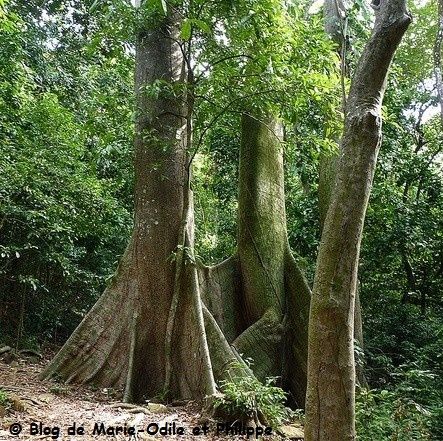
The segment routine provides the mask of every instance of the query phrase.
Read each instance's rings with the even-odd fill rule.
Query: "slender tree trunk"
[[[330,202],[334,189],[335,177],[338,158],[338,154],[336,155],[323,155],[320,159],[319,188],[318,186],[319,196],[319,201],[320,223],[322,230],[323,228]],[[357,284],[355,295],[354,320],[354,338],[361,349],[364,349],[363,327],[362,310],[360,299],[360,291]],[[369,387],[365,376],[364,363],[364,359],[362,363],[356,366],[356,377],[359,387]]]
[[[434,71],[435,75],[437,92],[439,101],[440,109],[440,113],[441,123],[443,126],[443,87],[442,68],[441,57],[443,38],[443,0],[438,0],[438,29],[435,41],[434,50]]]
[[[352,82],[346,108],[344,135],[341,142],[335,188],[325,222],[320,245],[311,303],[309,330],[308,377],[305,436],[307,441],[342,441],[355,439],[355,378],[353,340],[353,320],[358,260],[363,224],[381,138],[381,107],[388,70],[396,49],[411,20],[403,0],[382,0],[371,37],[364,50]]]
[[[324,5],[324,15],[325,31],[337,45],[337,50],[340,60],[340,68],[342,96],[341,107],[345,114],[346,100],[346,94],[345,81],[348,76],[348,72],[346,59],[347,49],[347,11],[345,5],[342,0],[325,0]],[[333,193],[339,153],[329,152],[320,154],[319,165],[318,200],[319,204],[320,224],[322,231],[324,225],[327,213]],[[363,333],[363,322],[359,291],[357,285],[354,313],[354,339],[362,350],[364,348]],[[365,376],[363,363],[356,366],[356,376],[359,386],[367,387],[367,381]],[[338,138],[336,143],[339,144]]]

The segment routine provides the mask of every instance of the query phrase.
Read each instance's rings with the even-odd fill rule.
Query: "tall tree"
[[[209,359],[195,268],[192,264],[193,223],[192,218],[192,196],[189,189],[189,166],[188,149],[190,138],[186,87],[188,61],[179,43],[181,21],[178,12],[170,7],[165,13],[157,12],[154,20],[145,22],[138,32],[136,50],[135,92],[137,97],[135,147],[135,208],[134,229],[128,246],[110,285],[42,375],[50,376],[56,373],[69,382],[94,382],[102,385],[123,387],[125,399],[138,401],[167,392],[179,397],[200,397],[214,392],[214,381]],[[149,93],[149,87],[159,83],[167,86],[157,95]],[[189,366],[185,378],[176,372],[183,364]],[[177,351],[167,350],[180,339]],[[180,325],[176,316],[177,304],[180,309]]]
[[[282,134],[282,128],[275,118],[263,116],[259,118],[245,114],[242,118],[242,138],[240,155],[239,188],[238,249],[238,261],[242,284],[241,299],[244,306],[244,317],[248,327],[234,342],[239,351],[254,359],[260,370],[257,374],[261,380],[269,376],[281,376],[286,389],[292,393],[292,401],[303,407],[306,386],[307,338],[307,324],[310,296],[310,290],[289,248],[286,221]]]
[[[345,3],[340,0],[325,0],[324,5],[324,13],[325,31],[334,42],[336,46],[340,62],[341,102],[341,108],[344,115],[346,110],[346,80],[349,74],[346,60],[348,47],[348,24],[347,9]],[[320,155],[319,164],[318,193],[318,197],[320,221],[321,228],[323,228],[325,221],[327,212],[330,204],[334,185],[339,153],[337,148],[337,151],[329,152],[324,152]],[[363,347],[363,330],[362,313],[360,301],[359,291],[357,286],[355,298],[354,323],[354,337],[361,350]],[[360,385],[367,385],[362,364],[358,363],[356,368],[357,380]]]
[[[308,384],[306,406],[306,441],[331,440],[355,440],[355,377],[353,343],[353,319],[359,252],[364,219],[381,139],[381,106],[386,84],[387,73],[394,54],[411,20],[404,0],[382,0],[378,6],[373,32],[362,54],[352,81],[346,107],[344,132],[340,147],[340,156],[337,168],[335,184],[329,209],[326,216],[318,257],[311,304],[309,328],[308,371]]]
[[[228,102],[229,111],[242,114],[240,151],[237,248],[233,256],[221,265],[205,269],[206,283],[213,292],[215,283],[220,291],[218,298],[223,299],[221,308],[211,309],[216,317],[232,320],[232,309],[239,312],[234,333],[231,326],[222,329],[238,352],[253,360],[253,369],[259,380],[269,376],[282,377],[282,385],[290,394],[291,401],[299,407],[304,407],[306,382],[307,340],[307,324],[310,296],[310,289],[293,256],[288,243],[284,185],[283,143],[278,115],[293,127],[298,118],[297,111],[310,105],[303,98],[292,96],[288,91],[303,88],[314,91],[332,83],[318,81],[322,75],[306,75],[306,38],[301,31],[306,23],[291,19],[292,7],[285,8],[279,0],[268,0],[263,2],[237,2],[222,23],[229,44],[223,47],[222,57],[213,70],[218,81],[211,89],[222,87],[223,96]],[[325,49],[329,55],[330,46],[322,33],[318,31],[320,52]],[[210,98],[218,102],[220,94],[211,93]],[[228,295],[228,284],[233,285]],[[226,299],[235,298],[234,304]],[[223,305],[228,308],[223,313]],[[220,47],[217,41],[213,46]]]
[[[286,233],[283,178],[283,150],[275,131],[277,127],[273,120],[261,120],[247,115],[243,116],[240,179],[238,253],[216,267],[209,268],[197,264],[193,251],[194,233],[192,193],[190,189],[191,162],[193,158],[192,133],[192,116],[195,84],[191,62],[193,26],[189,30],[177,8],[169,6],[166,15],[158,13],[138,31],[135,81],[137,101],[135,151],[135,217],[133,234],[113,281],[43,374],[47,377],[56,374],[68,382],[87,382],[124,388],[127,401],[140,401],[148,397],[167,394],[171,398],[201,398],[215,392],[215,381],[224,378],[232,361],[243,362],[239,354],[254,358],[253,372],[261,379],[284,375],[294,400],[302,407],[306,389],[307,327],[309,288],[289,250]],[[286,341],[293,341],[290,350],[283,352]],[[245,365],[239,373],[250,375]],[[291,370],[295,375],[288,376],[289,366],[298,366]]]

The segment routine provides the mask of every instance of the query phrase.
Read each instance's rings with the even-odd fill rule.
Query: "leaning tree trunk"
[[[345,78],[348,76],[346,58],[348,42],[346,33],[347,31],[347,11],[345,3],[341,0],[325,0],[324,5],[324,15],[325,31],[337,45],[337,50],[340,60],[342,99],[341,107],[345,113],[346,99]],[[329,152],[320,154],[319,165],[318,198],[321,230],[323,229],[333,190],[338,159],[338,152]],[[354,314],[354,339],[362,350],[364,346],[362,314],[359,291],[357,286]],[[356,375],[358,384],[363,387],[367,387],[367,381],[365,377],[363,364],[359,363],[356,368]]]
[[[346,108],[344,133],[341,143],[334,190],[323,230],[319,253],[311,303],[309,330],[308,373],[305,435],[306,441],[342,441],[355,439],[355,377],[353,343],[353,317],[359,253],[363,224],[381,138],[381,107],[388,70],[396,49],[411,20],[403,0],[382,0],[377,14],[373,33],[363,52],[354,76]]]
[[[186,79],[186,64],[179,44],[180,20],[175,13],[169,12],[165,17],[159,17],[157,26],[140,29],[137,40],[135,84],[137,101],[135,145],[135,216],[132,236],[112,282],[63,347],[43,373],[43,377],[58,376],[68,382],[90,382],[103,386],[124,388],[124,400],[139,401],[166,393],[179,398],[197,398],[214,392],[215,388],[209,357],[195,267],[192,263],[192,256],[184,251],[192,248],[192,197],[189,191],[189,167],[187,155],[187,108],[185,94],[177,97],[166,88],[156,96],[148,91],[151,84],[158,82],[183,90]]]

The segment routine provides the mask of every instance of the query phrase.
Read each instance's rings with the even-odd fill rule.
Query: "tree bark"
[[[434,70],[438,97],[440,109],[440,115],[441,123],[443,126],[443,85],[442,70],[441,55],[443,39],[443,0],[438,0],[438,28],[434,46]]]
[[[215,391],[215,386],[209,358],[195,266],[192,262],[193,231],[192,202],[189,186],[187,103],[185,93],[174,94],[167,90],[171,87],[184,91],[187,71],[183,53],[179,45],[180,19],[176,13],[170,11],[153,27],[147,26],[139,30],[136,48],[135,92],[137,100],[135,146],[135,212],[133,233],[113,281],[41,376],[46,377],[57,375],[68,382],[91,382],[103,386],[123,388],[125,401],[142,401],[149,397],[169,395],[178,398],[200,398]],[[149,86],[158,81],[165,86],[156,97],[148,92]],[[180,314],[171,320],[171,306],[175,297]],[[175,350],[168,352],[166,342]],[[188,367],[182,376],[183,366]]]
[[[403,0],[382,0],[376,18],[374,29],[360,59],[352,82],[346,108],[344,132],[340,147],[340,155],[337,170],[335,187],[323,230],[319,252],[310,310],[305,439],[309,441],[320,441],[355,440],[355,376],[353,342],[353,319],[359,252],[364,219],[381,139],[381,106],[386,84],[386,76],[396,49],[411,20]]]
[[[283,159],[283,149],[280,138],[281,128],[274,117],[257,117],[244,113],[241,123],[242,133],[240,154],[238,216],[238,243],[236,255],[217,266],[210,268],[200,267],[200,283],[205,303],[236,353],[253,360],[252,369],[258,379],[263,380],[267,377],[276,376],[281,378],[281,385],[290,395],[290,402],[298,407],[303,407],[306,393],[307,333],[310,293],[310,289],[289,249],[286,224]]]
[[[347,50],[346,31],[347,13],[345,5],[342,0],[325,0],[324,7],[324,13],[325,31],[337,45],[337,49],[341,64],[342,108],[345,113],[346,99],[345,80],[348,76],[347,71],[346,54]],[[337,152],[321,153],[319,161],[318,202],[319,204],[320,224],[322,231],[325,222],[326,216],[334,189],[335,179],[338,160],[338,150]],[[357,285],[354,313],[354,338],[362,350],[364,348],[363,331],[363,322],[359,291]],[[365,376],[363,364],[359,364],[356,368],[356,375],[357,381],[360,386],[366,387],[368,384]],[[336,143],[339,144],[338,138]]]
[[[282,384],[290,394],[292,402],[303,408],[306,387],[307,323],[310,294],[310,289],[298,268],[289,248],[287,234],[284,183],[282,128],[274,117],[257,118],[251,115],[244,114],[242,118],[242,136],[240,157],[239,178],[238,256],[242,284],[241,301],[243,305],[246,329],[233,342],[238,351],[253,359],[255,364],[254,372],[260,380],[270,376],[282,376]],[[288,272],[299,275],[288,284]],[[288,380],[290,372],[292,379]]]

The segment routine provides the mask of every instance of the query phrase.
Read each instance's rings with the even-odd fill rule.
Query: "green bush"
[[[114,100],[100,105],[95,99],[108,70],[104,67],[96,73],[92,67],[83,69],[77,80],[88,84],[88,88],[79,87],[80,101],[71,106],[67,98],[78,95],[65,91],[63,83],[56,86],[50,80],[68,78],[61,73],[70,66],[60,58],[57,62],[49,48],[41,47],[41,51],[29,51],[28,45],[42,43],[33,39],[33,22],[14,13],[12,3],[4,20],[0,20],[0,37],[3,49],[0,55],[0,325],[3,341],[19,340],[21,346],[28,347],[30,339],[63,341],[78,323],[102,291],[124,248],[132,223],[127,188],[131,186],[131,172],[125,171],[117,174],[116,170],[132,170],[125,151],[129,151],[126,130],[130,122],[125,101]],[[114,116],[118,113],[118,118],[124,110],[126,124],[114,124]],[[93,133],[86,121],[94,115],[95,129]],[[121,162],[117,168],[114,154],[115,149],[120,151]],[[106,125],[114,125],[117,136]],[[44,72],[34,71],[43,64]],[[118,105],[122,112],[113,111]]]
[[[1,227],[0,254],[0,282],[3,286],[1,297],[4,315],[0,314],[1,327],[10,333],[38,335],[44,338],[52,338],[54,333],[63,334],[71,331],[102,289],[106,278],[123,249],[131,223],[129,213],[113,196],[113,183],[96,177],[93,170],[81,160],[85,154],[80,131],[69,112],[61,106],[54,95],[46,94],[36,99],[29,100],[21,111],[21,116],[26,127],[17,127],[15,136],[9,139],[1,146],[0,169],[0,198],[3,202],[0,208]]]
[[[435,425],[440,417],[437,410],[431,406],[425,406],[410,398],[400,387],[394,391],[382,390],[361,390],[357,396],[356,409],[358,439],[361,441],[371,441],[375,440],[392,441],[423,441],[441,438],[433,438],[436,433],[435,429]]]
[[[229,380],[221,381],[220,388],[222,395],[216,400],[215,407],[222,409],[222,412],[238,420],[250,419],[268,424],[274,427],[278,427],[284,420],[290,416],[290,412],[284,405],[287,394],[280,388],[275,385],[277,378],[267,378],[263,384],[254,377],[238,375]]]

